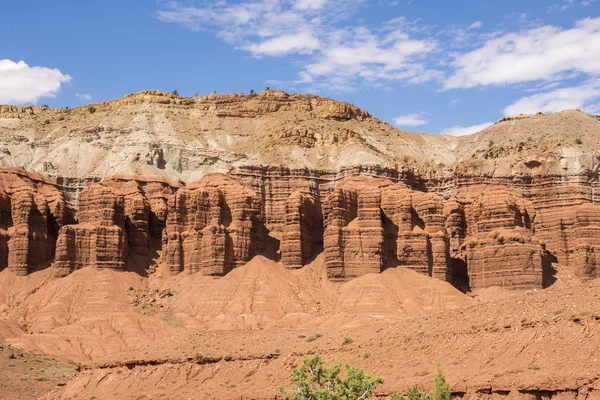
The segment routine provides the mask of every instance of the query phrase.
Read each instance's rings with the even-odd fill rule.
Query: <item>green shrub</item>
[[[63,115],[62,114],[59,118],[59,121],[64,121],[65,120],[65,116]]]
[[[353,343],[353,341],[352,337],[346,336],[344,336],[343,345],[347,345]]]
[[[44,122],[44,124],[49,124],[52,122],[48,119],[47,118]]]
[[[250,93],[251,95],[254,94],[255,94],[255,93],[254,89],[250,89]]]
[[[583,144],[582,143],[581,139],[577,138],[575,141],[575,144],[579,145]]]
[[[434,380],[434,388],[430,394],[425,391],[421,391],[415,386],[411,387],[408,392],[407,397],[397,394],[392,394],[392,400],[451,400],[451,394],[449,386],[446,381],[445,377],[438,364],[438,371]]]
[[[96,112],[96,108],[93,106],[89,106],[88,109],[89,112],[93,114],[94,113]]]
[[[179,94],[177,90],[173,90],[172,94],[175,96],[179,96]]]
[[[304,358],[302,365],[292,371],[291,377],[293,388],[280,387],[280,391],[285,399],[297,400],[304,399],[313,399],[317,400],[338,399],[356,400],[361,399],[370,399],[375,388],[383,382],[382,378],[375,376],[371,376],[360,369],[349,365],[345,365],[345,378],[339,377],[343,367],[338,363],[326,369],[323,361],[318,354],[313,356]]]

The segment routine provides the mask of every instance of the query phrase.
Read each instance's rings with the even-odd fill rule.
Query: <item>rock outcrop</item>
[[[173,189],[163,180],[139,181],[127,178],[114,177],[101,183],[93,183],[85,187],[80,196],[78,204],[77,223],[63,226],[60,230],[56,247],[55,275],[64,276],[77,269],[87,266],[122,270],[126,267],[127,259],[129,253],[146,258],[154,247],[150,239],[161,237],[166,217],[166,197]]]
[[[26,275],[31,271],[51,261],[54,255],[56,237],[58,230],[68,219],[68,212],[62,194],[54,187],[40,176],[13,169],[0,170],[0,269],[8,267],[15,273],[19,275]]]
[[[91,266],[99,268],[124,269],[128,247],[128,243],[125,230],[124,198],[118,195],[113,188],[100,184],[91,184],[84,189],[80,196],[78,216],[78,224],[63,226],[60,231],[58,239],[55,264],[56,274],[62,276],[85,266]]]
[[[307,192],[301,191],[296,191],[290,195],[286,202],[286,218],[281,247],[282,263],[289,268],[300,268],[309,263],[315,255],[322,251],[323,243],[323,222],[321,210],[318,198]]]
[[[260,206],[256,195],[253,191],[242,186],[234,180],[223,175],[209,175],[201,180],[179,190],[169,198],[167,223],[164,238],[164,261],[173,272],[180,272],[187,268],[191,272],[200,272],[206,275],[223,275],[238,266],[247,262],[261,246],[259,222],[260,214]]]
[[[120,269],[165,263],[175,273],[186,270],[220,277],[260,253],[292,269],[302,268],[322,252],[330,279],[344,280],[397,267],[409,268],[422,274],[451,282],[464,290],[500,285],[509,288],[537,288],[550,284],[554,262],[569,268],[582,279],[600,276],[600,208],[596,194],[600,179],[599,118],[577,110],[506,118],[474,135],[460,138],[400,131],[350,104],[316,96],[265,90],[259,93],[184,97],[158,91],[144,91],[99,104],[69,110],[32,106],[0,106],[0,169],[17,165],[27,170],[44,173],[44,177],[11,169],[0,170],[6,181],[0,189],[0,266],[23,274],[52,262],[59,276],[85,266]]]
[[[337,188],[324,200],[325,227],[325,258],[329,277],[333,279],[346,279],[384,270],[391,267],[405,266],[425,275],[432,276],[445,280],[449,279],[448,259],[449,255],[448,236],[444,225],[443,204],[440,196],[413,190],[401,183],[395,184],[387,180],[363,179],[350,180]]]

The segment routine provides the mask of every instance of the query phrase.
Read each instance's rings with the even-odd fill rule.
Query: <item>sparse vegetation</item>
[[[63,115],[62,114],[59,118],[59,121],[64,121],[65,120],[65,116]]]
[[[194,97],[198,97],[199,96],[199,92],[197,90],[194,95]]]
[[[365,359],[370,357],[371,353],[370,355],[370,352],[366,352],[363,354],[363,358],[365,358]]]
[[[267,90],[271,90],[269,86],[268,86],[264,89]]]
[[[179,96],[179,94],[177,90],[173,90],[172,94],[175,96]]]
[[[438,364],[438,371],[434,379],[434,387],[431,393],[427,393],[426,391],[420,391],[417,386],[412,386],[409,390],[406,397],[402,395],[396,394],[392,394],[392,400],[451,400],[451,394],[450,389],[445,379],[445,377]]]
[[[275,354],[279,354],[281,353],[281,349],[279,348],[275,348],[274,352]]]
[[[353,343],[353,341],[352,337],[348,336],[344,336],[343,345],[347,345]]]
[[[575,144],[579,145],[583,144],[582,143],[581,139],[577,138],[576,140],[575,138]]]
[[[490,140],[488,142],[488,148],[489,148],[493,147],[494,143],[494,141]]]
[[[47,118],[44,122],[44,124],[48,125],[49,124],[52,122],[48,119]]]
[[[291,379],[293,386],[292,388],[279,387],[280,391],[285,399],[291,399],[295,400],[306,399],[347,399],[349,400],[368,399],[372,398],[373,390],[384,381],[381,377],[369,375],[359,368],[347,365],[345,367],[345,376],[341,378],[342,368],[341,363],[335,364],[328,368],[325,367],[324,362],[318,354],[313,356],[304,358],[302,365],[292,371]]]
[[[89,113],[93,113],[92,114],[96,112],[96,108],[93,106],[89,106],[88,109]]]
[[[255,93],[254,89],[250,89],[250,93],[251,95],[255,94]]]
[[[529,368],[533,370],[539,370],[540,368],[541,367],[537,364],[536,363],[532,364]]]

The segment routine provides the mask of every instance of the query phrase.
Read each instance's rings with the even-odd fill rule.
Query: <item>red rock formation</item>
[[[561,264],[572,267],[577,275],[582,278],[596,278],[599,273],[598,269],[600,258],[597,262],[595,256],[600,250],[600,206],[593,203],[594,197],[593,190],[581,184],[566,184],[558,182],[531,189],[530,198],[536,209],[535,229],[537,236],[546,244],[546,248]]]
[[[0,268],[8,267],[17,274],[24,275],[46,262],[50,261],[54,253],[54,247],[57,231],[67,218],[67,212],[64,200],[59,191],[37,174],[30,174],[20,170],[8,169],[0,172]]]
[[[165,224],[166,212],[166,199],[173,189],[163,180],[139,181],[124,177],[114,177],[100,183],[90,184],[83,190],[79,199],[78,224],[64,226],[59,233],[55,263],[57,276],[63,276],[76,269],[88,266],[103,268],[121,269],[125,268],[129,252],[144,257],[148,256],[152,245],[150,240],[152,236],[160,237]]]
[[[162,260],[174,271],[188,270],[210,275],[222,275],[249,260],[267,241],[267,234],[280,241],[281,260],[286,267],[299,268],[306,264],[323,248],[330,279],[343,280],[399,266],[455,283],[470,280],[471,289],[499,285],[510,288],[541,287],[551,257],[572,268],[578,276],[593,278],[599,275],[596,258],[600,245],[600,206],[593,203],[593,191],[583,182],[564,183],[548,178],[537,182],[522,180],[491,185],[478,178],[465,178],[457,183],[445,186],[444,197],[428,191],[435,188],[435,182],[424,185],[397,170],[354,168],[338,172],[286,169],[281,166],[235,170],[232,175],[243,184],[227,176],[212,175],[179,190],[162,179],[139,179],[116,177],[87,185],[77,199],[64,180],[58,186],[33,175],[18,171],[3,171],[0,189],[0,268],[7,267],[22,275],[55,257],[56,272],[60,276],[83,266],[123,269],[128,261],[128,254],[147,258],[153,250],[162,250]],[[75,224],[68,224],[71,219],[62,191],[68,194],[70,205],[77,207]],[[356,175],[389,176],[384,179]]]
[[[94,266],[100,268],[124,269],[128,247],[125,229],[124,200],[113,188],[100,184],[90,184],[82,191],[79,202],[78,224],[61,227],[57,243],[55,263],[55,275],[64,276],[77,269],[87,266]]]
[[[326,265],[328,269],[328,276],[333,279],[346,279],[372,272],[379,272],[386,267],[405,266],[423,274],[437,277],[444,280],[449,280],[448,259],[448,240],[444,225],[442,200],[439,196],[412,190],[402,184],[393,185],[389,180],[369,180],[364,178],[351,180],[335,189],[333,193],[326,198],[324,204],[324,213],[326,217],[324,245]]]
[[[322,246],[322,239],[323,223],[320,208],[316,198],[311,194],[303,191],[296,191],[290,196],[286,202],[286,219],[281,246],[282,261],[285,266],[289,268],[300,268],[308,263],[315,254]]]
[[[491,186],[483,187],[466,189],[467,192],[459,193],[465,200],[464,210],[466,223],[466,236],[460,251],[467,265],[470,285],[472,289],[494,286],[502,286],[510,288],[542,288],[545,258],[545,250],[532,230],[535,213],[532,203],[516,192],[505,187]],[[455,234],[465,234],[464,230],[460,230],[460,208],[455,205],[446,209],[450,212],[447,220],[455,229]]]
[[[487,234],[477,234],[467,240],[463,246],[463,251],[467,262],[470,287],[474,289],[496,286],[500,286],[508,288],[542,288],[543,278],[544,251],[537,239],[530,230],[520,227],[511,229],[501,228],[493,230]]]
[[[423,274],[436,277],[443,280],[448,280],[448,240],[444,224],[442,199],[438,195],[412,190],[401,183],[384,189],[382,195],[382,207],[390,222],[396,231],[396,251],[397,263]]]
[[[168,199],[168,217],[164,237],[163,260],[173,272],[179,272],[187,268],[192,272],[201,272],[207,275],[222,275],[249,260],[260,243],[260,229],[256,226],[260,213],[260,206],[256,195],[252,190],[245,188],[233,179],[220,174],[211,174],[185,188],[179,190]]]

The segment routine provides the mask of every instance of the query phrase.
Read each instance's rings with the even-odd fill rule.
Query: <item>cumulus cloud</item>
[[[436,42],[429,40],[414,39],[401,28],[391,30],[382,34],[377,34],[365,27],[360,27],[333,34],[328,45],[322,49],[314,62],[307,65],[303,72],[304,79],[311,81],[316,78],[333,76],[348,82],[360,76],[365,82],[378,81],[406,81],[414,83],[420,83],[430,81],[440,76],[440,72],[429,68],[422,60],[424,56],[435,50],[437,46]]]
[[[423,113],[414,113],[412,114],[408,114],[396,117],[393,121],[395,125],[400,126],[407,126],[412,127],[424,125],[429,122],[423,117]]]
[[[476,133],[494,124],[491,122],[485,122],[485,123],[468,126],[462,126],[458,125],[442,130],[441,134],[445,134],[455,136],[462,136],[471,134]]]
[[[567,109],[577,108],[587,110],[593,112],[595,108],[593,102],[600,97],[600,81],[579,86],[562,88],[521,98],[514,103],[506,107],[503,111],[504,115],[508,116],[522,114],[530,114],[538,112],[555,112]]]
[[[54,98],[60,89],[62,84],[67,83],[71,80],[71,76],[61,73],[58,69],[54,69],[38,66],[31,67],[23,61],[15,62],[8,59],[2,59],[0,62],[0,103],[21,104],[31,103],[36,104],[40,98],[49,97]]]
[[[80,94],[81,93],[76,93],[75,95],[76,97],[87,101],[91,101],[92,100],[92,96],[90,94],[86,93]]]
[[[587,74],[589,75],[600,74],[600,35],[600,17],[578,20],[572,29],[563,29],[549,25],[523,31],[509,33],[489,40],[480,48],[457,56],[453,63],[455,71],[445,82],[445,89],[467,88],[479,86],[511,84],[538,81],[557,80],[569,75]]]

